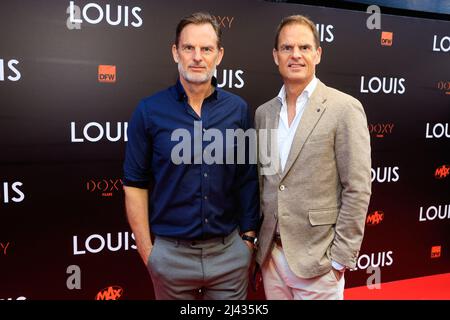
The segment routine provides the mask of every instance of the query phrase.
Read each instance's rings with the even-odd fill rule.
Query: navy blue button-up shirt
[[[230,234],[238,226],[241,232],[257,229],[259,217],[259,197],[257,171],[256,165],[247,161],[243,164],[227,164],[226,155],[228,144],[225,143],[226,129],[241,129],[246,130],[252,127],[250,111],[244,100],[233,94],[218,88],[203,101],[200,118],[188,103],[186,94],[179,79],[175,85],[142,100],[135,111],[128,126],[128,139],[124,164],[124,185],[148,189],[152,189],[149,204],[149,217],[151,232],[156,235],[183,239],[203,239]],[[222,133],[224,149],[222,164],[204,160],[198,161],[199,153],[204,151],[215,139],[206,139],[203,135],[208,129],[217,129]],[[190,133],[188,142],[192,152],[181,151],[175,153],[191,160],[176,165],[172,159],[172,151],[183,139],[173,139],[172,134],[178,128]],[[197,152],[194,147],[197,138]],[[234,147],[237,154],[236,142]],[[215,79],[211,82],[215,85]]]

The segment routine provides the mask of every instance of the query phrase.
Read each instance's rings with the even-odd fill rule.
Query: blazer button
[[[284,185],[280,185],[279,188],[280,191],[284,191],[285,190],[285,186]]]

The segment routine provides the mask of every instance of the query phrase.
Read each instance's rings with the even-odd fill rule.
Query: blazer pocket
[[[309,136],[306,142],[309,143],[317,143],[330,141],[330,139],[331,139],[329,134],[313,134]]]
[[[331,209],[313,209],[308,211],[309,216],[309,220],[312,226],[324,225],[335,224],[337,220],[338,212],[339,211],[336,207]]]

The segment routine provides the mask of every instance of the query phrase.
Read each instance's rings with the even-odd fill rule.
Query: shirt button
[[[206,217],[204,221],[206,225],[207,223],[208,225],[208,219]]]
[[[279,188],[280,191],[284,191],[285,190],[285,186],[284,185],[280,185]]]
[[[208,196],[205,195],[204,198],[206,201],[208,198]]]
[[[208,175],[207,173],[204,173],[204,174],[205,179]]]

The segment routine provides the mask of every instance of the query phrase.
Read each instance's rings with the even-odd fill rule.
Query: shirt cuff
[[[332,267],[337,270],[343,272],[345,268],[345,266],[333,260],[332,261]]]

